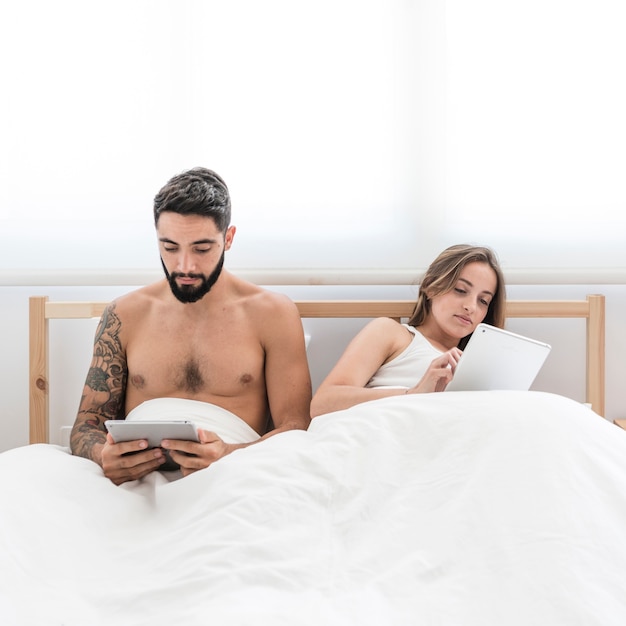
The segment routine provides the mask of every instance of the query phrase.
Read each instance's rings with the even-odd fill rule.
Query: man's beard
[[[222,271],[225,255],[224,250],[215,268],[208,277],[202,274],[184,273],[174,272],[170,274],[167,270],[161,258],[161,262],[167,279],[173,295],[182,303],[192,303],[196,302],[205,296],[211,289],[218,279]],[[177,278],[192,278],[202,280],[201,284],[197,286],[191,285],[179,285],[175,282]]]

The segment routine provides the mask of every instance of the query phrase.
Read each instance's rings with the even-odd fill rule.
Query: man
[[[162,448],[147,449],[147,440],[114,443],[104,426],[106,419],[123,419],[141,403],[158,398],[183,398],[219,406],[241,419],[263,439],[291,429],[307,429],[310,419],[311,384],[301,320],[295,304],[284,295],[273,293],[241,279],[223,269],[225,252],[231,247],[236,230],[230,223],[230,197],[224,181],[211,170],[196,168],[173,177],[154,198],[154,219],[165,278],[118,298],[105,309],[96,333],[94,354],[71,436],[72,453],[94,460],[115,484],[139,479],[160,468],[167,458]],[[185,476],[250,443],[227,443],[213,431],[199,429],[200,442],[170,441],[161,442]],[[267,432],[271,421],[275,428]]]

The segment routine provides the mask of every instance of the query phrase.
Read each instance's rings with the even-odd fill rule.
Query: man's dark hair
[[[220,176],[208,169],[200,167],[196,167],[172,177],[154,198],[154,220],[156,226],[162,212],[168,211],[184,215],[197,215],[212,218],[220,232],[225,232],[230,225],[231,215],[231,206],[228,188]]]

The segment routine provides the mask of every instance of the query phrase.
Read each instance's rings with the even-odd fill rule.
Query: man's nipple
[[[133,375],[131,378],[131,384],[135,387],[139,389],[142,389],[145,385],[145,379],[140,375]]]

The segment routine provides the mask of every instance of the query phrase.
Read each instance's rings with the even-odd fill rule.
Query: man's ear
[[[236,232],[236,227],[234,226],[229,226],[225,234],[225,244],[224,248],[225,250],[229,250],[232,244],[232,242]]]

